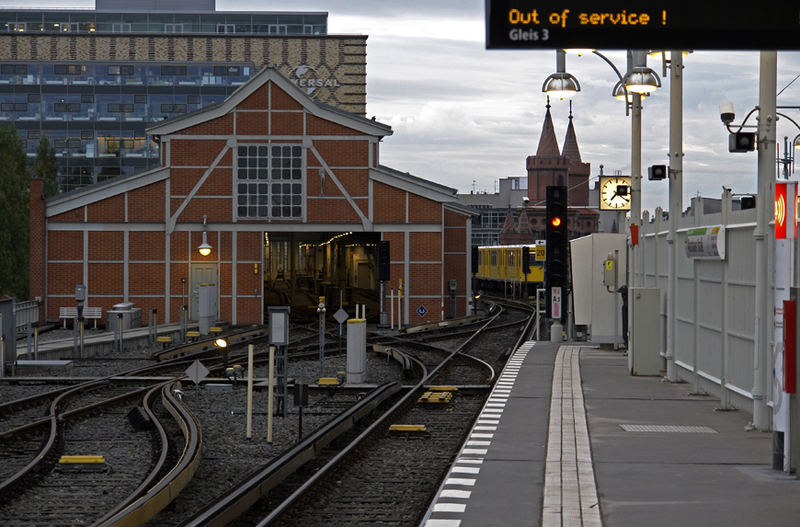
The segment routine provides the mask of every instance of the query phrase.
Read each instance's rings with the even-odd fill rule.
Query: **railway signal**
[[[554,288],[558,288],[557,291],[563,291],[568,284],[568,230],[567,188],[563,186],[548,186],[546,190],[546,220],[545,233],[547,250],[545,260],[545,285],[547,292],[547,318],[561,318],[563,310],[557,309],[555,314],[552,309]]]

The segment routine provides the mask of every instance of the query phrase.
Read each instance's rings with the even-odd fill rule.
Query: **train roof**
[[[535,247],[538,245],[546,245],[544,241],[539,241],[535,243],[525,244],[498,245],[488,246],[478,246],[478,249],[506,249],[526,247]]]

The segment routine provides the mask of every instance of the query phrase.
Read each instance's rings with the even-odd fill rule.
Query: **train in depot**
[[[519,292],[524,295],[534,295],[536,288],[543,287],[544,277],[544,265],[545,245],[543,241],[535,244],[484,246],[477,247],[477,269],[474,286],[476,290],[497,291],[505,291],[509,289]],[[528,252],[528,273],[523,268],[524,252]]]

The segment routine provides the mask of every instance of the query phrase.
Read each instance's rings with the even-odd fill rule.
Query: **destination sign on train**
[[[800,4],[793,2],[774,2],[766,4],[674,0],[670,2],[548,2],[533,0],[486,0],[486,47],[490,49],[560,49],[565,48],[622,49],[746,50],[773,49],[800,50]]]

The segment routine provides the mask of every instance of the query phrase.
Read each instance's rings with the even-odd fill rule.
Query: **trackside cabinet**
[[[660,307],[660,290],[656,288],[630,288],[629,293],[629,302],[632,302],[633,318],[633,339],[629,344],[628,362],[629,370],[632,375],[659,375],[661,371],[661,358],[659,353],[661,338]]]

